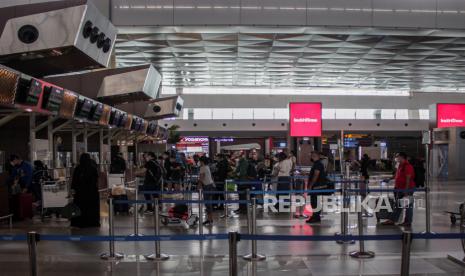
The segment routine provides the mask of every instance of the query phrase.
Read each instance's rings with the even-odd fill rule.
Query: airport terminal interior
[[[465,0],[1,0],[0,5],[0,276],[75,276],[216,275],[245,276],[260,275],[429,275],[465,275],[465,183]]]

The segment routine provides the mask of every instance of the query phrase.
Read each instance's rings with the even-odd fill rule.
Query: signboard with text
[[[465,127],[465,104],[454,104],[438,103],[436,107],[436,128],[461,127]]]
[[[289,117],[290,137],[321,137],[322,133],[322,103],[303,103],[289,103]]]

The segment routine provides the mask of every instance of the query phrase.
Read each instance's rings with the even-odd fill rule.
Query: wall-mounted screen
[[[154,135],[156,133],[157,127],[157,123],[153,121],[149,122],[147,129],[147,134],[150,135]]]
[[[126,125],[129,119],[128,114],[124,112],[122,112],[120,124],[119,122],[118,127],[126,127]]]
[[[43,94],[42,108],[49,111],[53,112],[57,112],[60,110],[60,106],[63,100],[64,94],[64,90],[61,88],[54,86],[50,86],[46,85],[43,90],[44,96]]]
[[[121,121],[122,114],[120,110],[113,109],[111,112],[109,123],[111,125],[116,127],[120,125]]]
[[[91,111],[90,111],[88,119],[91,121],[95,122],[99,121],[102,115],[103,111],[103,104],[98,102],[94,102],[92,106]]]
[[[37,106],[43,90],[43,83],[39,80],[32,78],[30,81],[20,80],[19,85],[19,87],[16,98],[16,103],[32,106]]]
[[[87,98],[83,97],[79,97],[76,109],[75,116],[79,118],[86,119],[89,117],[91,109],[92,109],[93,101]]]
[[[435,107],[437,108],[436,113],[436,128],[461,127],[465,127],[465,104],[450,104],[440,103]]]
[[[289,103],[289,115],[290,136],[295,137],[321,137],[322,133],[322,103]]]

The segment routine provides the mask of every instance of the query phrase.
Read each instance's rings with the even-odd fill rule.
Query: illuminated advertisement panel
[[[465,127],[465,104],[445,104],[439,103],[441,104],[437,104],[436,116],[437,128],[460,127]]]
[[[291,137],[321,137],[322,133],[322,103],[289,103],[289,110],[290,114],[289,118],[290,134]]]

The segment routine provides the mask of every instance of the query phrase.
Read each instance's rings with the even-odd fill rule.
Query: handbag
[[[61,212],[61,216],[64,218],[70,219],[75,218],[81,216],[81,211],[79,207],[74,203],[70,202],[72,203],[68,203],[65,207],[64,206]]]

